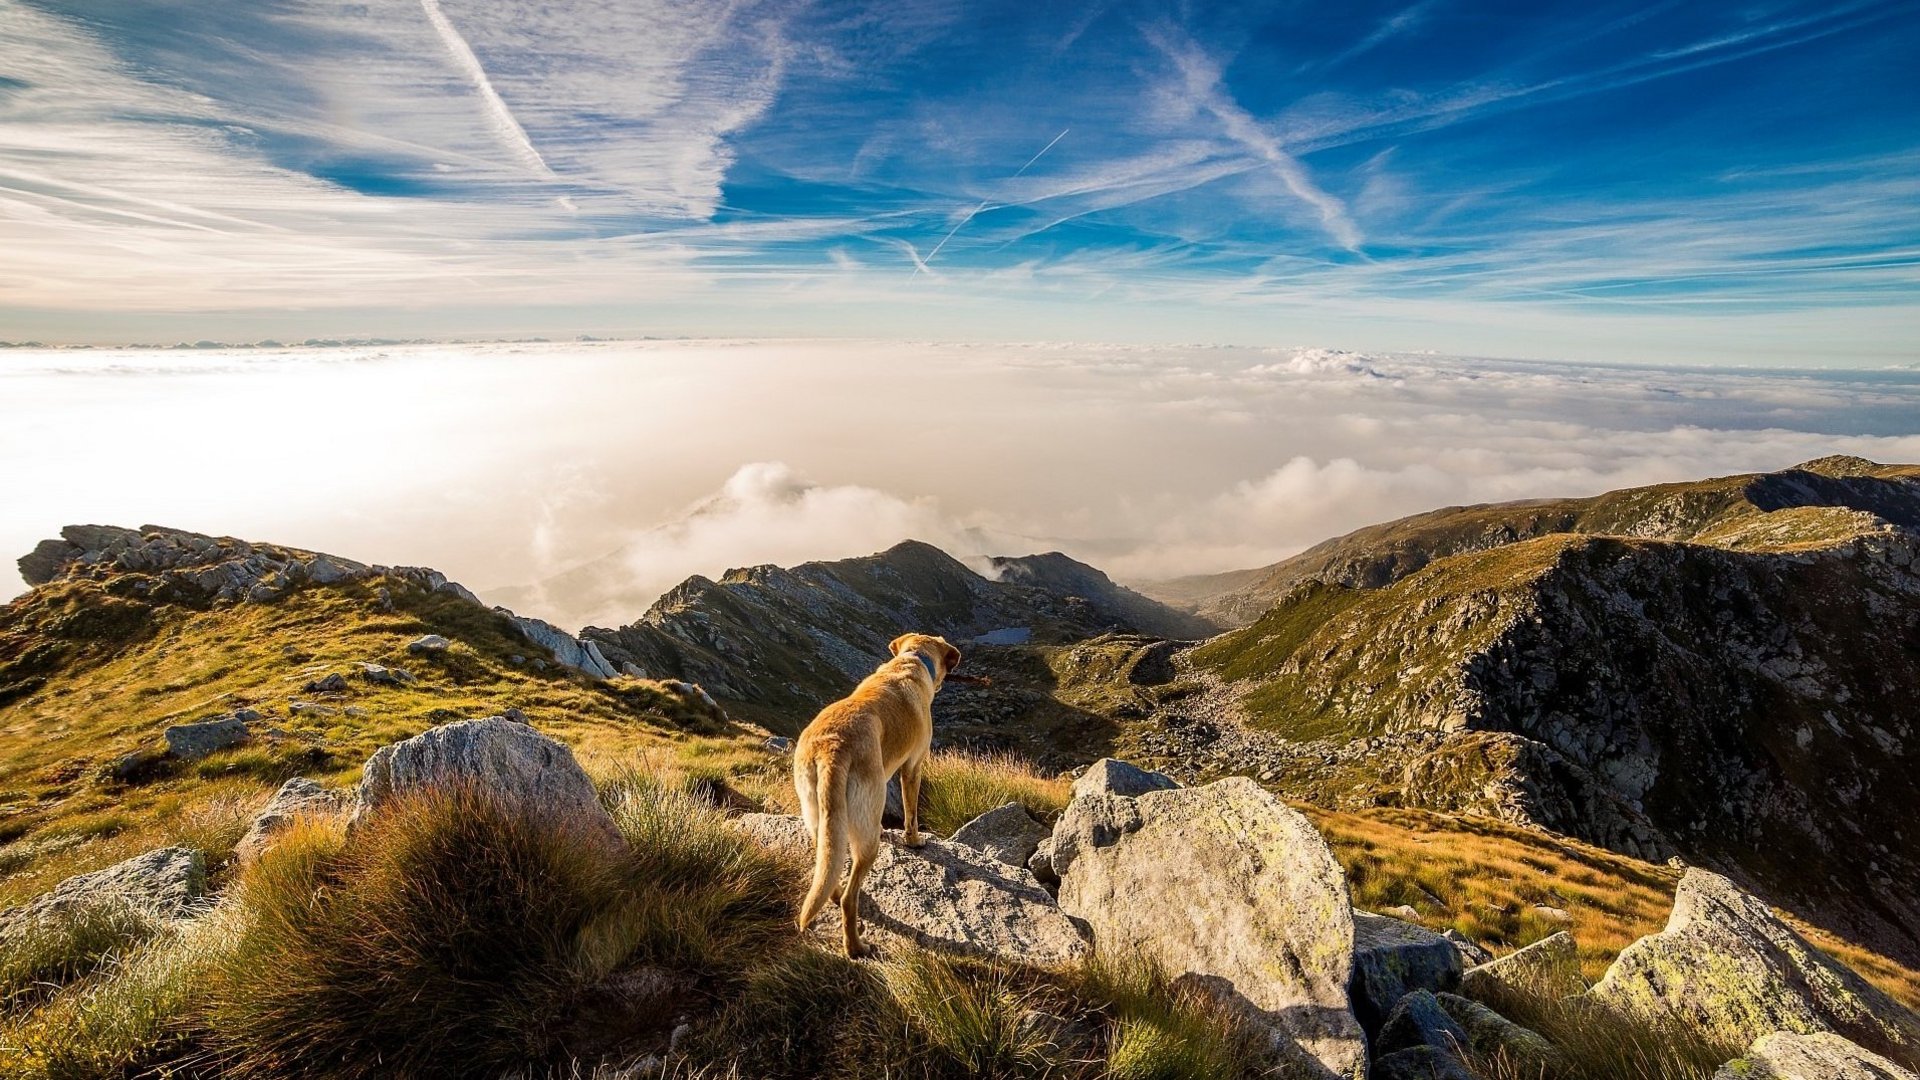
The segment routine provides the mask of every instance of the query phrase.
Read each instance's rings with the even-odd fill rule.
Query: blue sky
[[[449,0],[212,4],[174,0],[0,0],[0,338],[86,341],[632,332],[1286,343],[1595,359],[1884,365],[1920,361],[1920,5],[1912,3],[1074,4],[899,1],[886,4]]]

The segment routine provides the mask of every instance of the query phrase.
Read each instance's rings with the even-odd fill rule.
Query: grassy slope
[[[509,657],[540,654],[499,617],[466,601],[389,582],[394,610],[379,611],[373,583],[307,588],[279,602],[203,610],[174,605],[154,608],[132,641],[99,637],[70,640],[65,661],[33,691],[0,708],[0,905],[19,901],[66,877],[182,837],[219,851],[280,782],[299,774],[333,785],[350,785],[373,750],[447,720],[484,716],[519,707],[542,729],[572,744],[589,765],[659,748],[717,773],[760,766],[765,760],[749,734],[691,736],[684,728],[704,720],[676,697],[638,679],[596,685],[556,665],[513,664]],[[161,749],[165,727],[241,708],[263,712],[264,725],[286,733],[189,763],[153,762],[133,784],[114,781],[104,771],[124,754]],[[44,647],[54,626],[105,600],[95,582],[63,582],[16,600],[0,618],[0,630],[20,652]],[[420,680],[411,687],[376,686],[357,677],[360,660],[403,668]],[[438,659],[408,655],[406,643],[432,631],[456,642]],[[349,690],[339,695],[303,693],[303,684],[332,672],[347,675]],[[320,704],[329,714],[294,714],[288,704],[295,700]]]

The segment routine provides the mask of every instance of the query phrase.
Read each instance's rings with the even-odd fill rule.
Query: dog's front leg
[[[921,847],[926,843],[919,830],[918,807],[920,795],[924,758],[907,762],[901,769],[901,789],[904,814],[904,844],[913,847]]]

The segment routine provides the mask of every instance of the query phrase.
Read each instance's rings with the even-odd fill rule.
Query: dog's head
[[[908,633],[898,637],[890,643],[890,653],[897,657],[913,651],[933,661],[937,669],[936,684],[959,667],[962,653],[941,637],[917,633]]]

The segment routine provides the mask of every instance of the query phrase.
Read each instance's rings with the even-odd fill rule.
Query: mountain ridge
[[[1609,513],[1634,504],[1653,511],[1643,535],[1572,531],[1525,536],[1429,558],[1433,549],[1403,546],[1391,523],[1370,533],[1389,541],[1373,551],[1347,537],[1340,564],[1386,576],[1378,585],[1303,577],[1255,622],[1194,649],[1191,663],[1219,679],[1250,723],[1346,763],[1331,771],[1296,768],[1277,782],[1347,803],[1407,805],[1503,815],[1653,860],[1676,854],[1739,874],[1815,917],[1909,959],[1920,955],[1920,904],[1899,883],[1920,879],[1920,834],[1883,824],[1885,814],[1920,814],[1920,710],[1912,701],[1920,661],[1920,469],[1829,458],[1800,469],[1597,497]],[[1414,517],[1413,536],[1452,512]]]
[[[1920,527],[1911,509],[1887,497],[1882,484],[1899,484],[1920,476],[1920,465],[1881,465],[1852,455],[1831,455],[1781,470],[1621,489],[1583,498],[1539,499],[1445,507],[1375,524],[1321,542],[1269,566],[1137,584],[1143,594],[1230,626],[1246,626],[1302,581],[1317,580],[1377,588],[1411,574],[1436,558],[1482,550],[1533,537],[1572,532],[1686,540],[1709,534],[1713,528],[1737,528],[1742,520],[1792,506],[1822,506],[1876,513],[1876,507],[1894,512],[1907,527]]]

